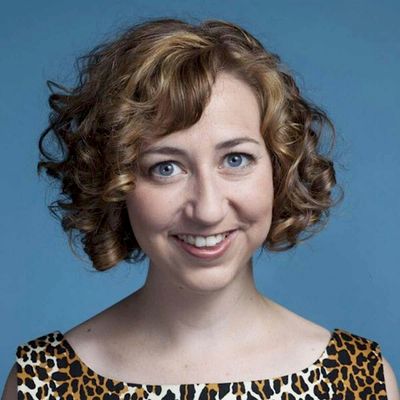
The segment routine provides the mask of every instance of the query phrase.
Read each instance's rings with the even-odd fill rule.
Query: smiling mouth
[[[214,236],[227,234],[231,233],[237,229],[232,229],[230,230],[224,231],[216,233],[217,234],[212,233],[205,235],[201,234],[185,233],[174,234],[173,236],[180,236],[184,235],[186,236],[190,236],[197,237],[195,236],[203,237]]]
[[[197,243],[201,245],[196,246],[196,244],[191,244],[179,238],[175,235],[172,236],[178,245],[180,249],[190,256],[196,258],[197,260],[212,261],[218,259],[224,255],[232,245],[232,242],[237,234],[238,230],[236,229],[232,231],[228,231],[227,235],[223,237],[220,241],[216,243],[215,242],[208,243],[209,245],[204,245],[204,241],[202,242],[198,241]]]
[[[208,247],[206,248],[214,247],[225,240],[230,234],[237,229],[232,229],[234,230],[225,231],[221,233],[215,234],[204,235],[182,234],[172,235],[179,240],[198,248]]]
[[[226,232],[226,233],[215,235],[213,236],[217,236],[220,235],[221,237],[219,241],[219,242],[216,243],[211,245],[207,245],[206,242],[201,246],[196,246],[196,244],[191,242],[191,241],[183,239],[184,238],[177,236],[179,235],[174,235],[174,237],[180,241],[185,243],[191,246],[196,247],[199,249],[210,249],[218,247],[220,244],[221,243],[229,236],[230,232]],[[194,237],[197,237],[195,236],[191,235],[190,236]],[[204,239],[206,238],[202,236],[203,240]],[[184,235],[187,236],[188,236],[190,235]]]

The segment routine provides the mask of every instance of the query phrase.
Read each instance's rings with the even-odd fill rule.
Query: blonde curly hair
[[[126,209],[125,195],[135,187],[135,173],[142,146],[148,141],[191,126],[199,120],[210,97],[212,86],[219,71],[228,72],[250,85],[257,97],[261,114],[260,128],[273,165],[274,202],[271,227],[262,247],[272,251],[284,251],[309,238],[326,224],[330,208],[336,203],[331,192],[336,184],[334,165],[329,156],[335,140],[335,128],[324,111],[303,98],[292,76],[280,62],[280,57],[266,50],[258,40],[238,25],[220,20],[207,20],[196,26],[180,20],[161,18],[139,23],[122,32],[116,39],[99,45],[87,54],[78,58],[78,83],[71,90],[51,81],[47,81],[50,90],[49,103],[51,109],[48,127],[41,133],[39,141],[40,160],[36,168],[39,176],[43,167],[48,176],[60,183],[59,198],[49,205],[50,212],[60,220],[63,230],[68,233],[70,247],[74,250],[74,239],[79,238],[96,271],[111,269],[121,261],[140,262],[146,257],[133,234]],[[323,155],[320,148],[323,131],[331,140],[328,154]],[[60,150],[53,152],[49,149],[55,140]]]

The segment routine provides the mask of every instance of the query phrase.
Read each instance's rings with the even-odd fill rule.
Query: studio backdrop
[[[255,274],[258,290],[291,310],[329,329],[339,327],[377,341],[400,379],[400,314],[399,209],[400,187],[400,88],[398,76],[400,69],[400,3],[396,1],[316,1],[179,1],[132,0],[108,1],[16,1],[3,4],[0,20],[1,64],[0,117],[1,127],[0,165],[1,259],[0,302],[2,322],[0,346],[0,384],[1,388],[15,359],[16,346],[26,341],[55,330],[66,331],[126,296],[141,286],[146,276],[147,262],[136,265],[123,264],[105,273],[95,272],[84,252],[73,255],[59,223],[51,217],[47,207],[57,194],[57,187],[48,185],[47,180],[36,175],[38,156],[37,140],[47,123],[48,113],[46,79],[71,86],[75,78],[74,60],[98,43],[114,37],[121,29],[149,18],[162,17],[180,18],[195,23],[207,19],[221,19],[237,23],[259,38],[265,47],[278,54],[293,73],[305,97],[323,108],[335,124],[338,138],[334,155],[338,183],[344,189],[344,200],[332,211],[327,227],[312,239],[285,253],[257,252],[254,256]]]

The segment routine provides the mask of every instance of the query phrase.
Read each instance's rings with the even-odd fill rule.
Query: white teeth
[[[224,240],[228,235],[228,233],[223,233],[225,234],[220,234],[212,236],[202,237],[203,236],[182,235],[178,235],[178,238],[188,243],[197,247],[209,247],[214,246]]]

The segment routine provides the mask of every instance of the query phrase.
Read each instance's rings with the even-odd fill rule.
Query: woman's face
[[[167,282],[198,291],[215,290],[226,285],[250,266],[252,253],[262,244],[268,233],[271,222],[273,199],[272,169],[271,161],[260,132],[260,118],[257,99],[247,84],[226,73],[218,76],[213,89],[210,101],[201,118],[196,124],[187,129],[173,133],[152,143],[145,148],[139,161],[140,171],[137,176],[136,187],[127,195],[126,200],[130,221],[137,241],[150,260],[152,275],[160,277],[159,282]],[[226,231],[231,233],[225,238]]]

